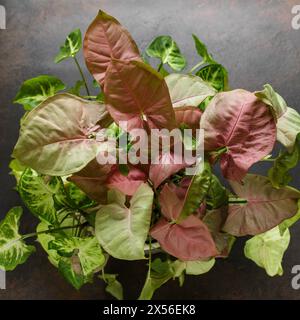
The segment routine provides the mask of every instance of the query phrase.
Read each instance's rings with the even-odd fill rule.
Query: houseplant
[[[205,46],[197,37],[193,36],[197,52],[201,58],[200,62],[184,74],[180,72],[186,67],[186,61],[174,40],[168,36],[161,36],[153,40],[142,55],[127,31],[112,17],[101,10],[86,32],[83,49],[87,67],[95,79],[98,95],[92,96],[77,58],[82,45],[81,32],[77,29],[69,35],[55,59],[56,64],[69,58],[74,60],[82,78],[72,88],[68,88],[56,77],[42,75],[24,82],[14,101],[23,105],[26,112],[21,121],[20,136],[13,153],[13,158],[10,167],[17,180],[17,189],[26,207],[41,221],[33,234],[20,235],[18,229],[22,208],[16,207],[8,212],[0,226],[0,268],[12,271],[17,265],[26,261],[35,248],[25,243],[26,238],[36,237],[48,255],[50,261],[77,290],[95,276],[100,276],[107,284],[107,291],[119,299],[123,297],[122,288],[115,274],[107,274],[104,269],[109,257],[128,260],[144,259],[149,268],[144,287],[140,295],[140,299],[150,299],[156,289],[173,277],[183,283],[185,274],[199,275],[209,271],[217,258],[227,257],[236,237],[248,235],[254,236],[246,242],[245,254],[270,275],[282,274],[281,260],[289,242],[289,228],[299,218],[298,207],[299,191],[286,185],[291,181],[288,171],[297,165],[299,156],[299,140],[300,117],[269,84],[263,90],[252,93],[241,89],[229,90],[227,70],[212,57]],[[154,157],[155,161],[122,161],[131,155],[141,159],[141,151],[147,150],[144,160],[153,160],[153,148],[141,148],[134,129],[143,129],[149,139],[147,146],[154,140],[153,130],[192,130],[191,136],[170,145],[169,153],[158,143],[160,153]],[[182,161],[175,149],[177,145],[193,151],[197,150],[196,130],[200,127],[204,132],[204,158],[201,163]],[[272,163],[267,177],[247,173],[249,168],[260,160]],[[225,186],[213,172],[216,165],[221,167],[222,175],[230,184]],[[282,144],[283,150],[275,157],[270,156],[276,139]],[[150,65],[156,58],[158,62],[156,70]],[[194,175],[187,174],[186,169],[195,168]],[[109,164],[110,156],[116,161]],[[156,253],[160,254],[158,258],[152,257]],[[115,149],[119,153],[113,158]]]

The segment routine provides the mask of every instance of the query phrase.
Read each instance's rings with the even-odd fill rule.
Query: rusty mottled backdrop
[[[24,80],[42,74],[56,75],[68,84],[72,85],[79,76],[72,61],[65,61],[58,65],[53,64],[53,59],[68,33],[73,29],[79,27],[84,32],[100,8],[115,16],[129,30],[142,51],[153,37],[164,34],[172,35],[188,59],[190,67],[198,61],[191,36],[194,32],[205,42],[218,61],[225,65],[229,71],[231,88],[241,87],[250,90],[260,90],[265,83],[271,83],[274,88],[284,96],[290,106],[300,109],[300,30],[293,30],[291,26],[291,8],[300,1],[258,0],[254,1],[242,0],[237,1],[223,0],[108,0],[104,1],[88,0],[0,0],[0,5],[6,6],[7,18],[7,30],[0,30],[0,219],[11,207],[22,204],[14,189],[14,179],[7,173],[10,154],[18,136],[18,122],[23,112],[21,106],[13,105],[12,101],[20,85]],[[285,272],[282,277],[270,278],[252,262],[243,256],[243,239],[238,240],[228,260],[218,260],[215,267],[208,274],[197,277],[187,277],[183,287],[179,288],[177,282],[171,281],[159,290],[154,298],[169,299],[296,299],[300,298],[300,291],[293,290],[290,284],[292,276],[291,271],[292,266],[300,263],[300,224],[292,228],[292,239],[283,264]],[[48,262],[45,254],[36,242],[37,251],[26,263],[7,275],[7,290],[0,290],[0,299],[106,299],[111,297],[105,293],[103,284],[99,279],[92,285],[86,285],[80,292],[73,289]],[[135,299],[142,286],[147,271],[145,262],[127,262],[114,260],[109,263],[108,271],[119,273],[127,298]],[[37,221],[25,211],[22,232],[32,232]],[[300,174],[295,171],[293,185],[300,187]]]

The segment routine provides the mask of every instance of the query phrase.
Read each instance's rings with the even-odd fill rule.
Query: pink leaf
[[[218,93],[213,99],[201,117],[200,128],[204,129],[205,141],[205,151],[213,151],[223,147],[227,147],[227,152],[221,155],[221,168],[224,176],[229,179],[240,181],[245,175],[250,167],[256,162],[260,160],[272,151],[276,136],[276,126],[271,112],[268,106],[262,102],[253,94],[244,90],[239,89],[228,92]]]
[[[286,219],[291,217],[296,214],[298,208],[297,203],[300,196],[300,192],[294,188],[286,187],[279,189],[274,188],[267,177],[257,175],[249,174],[243,179],[243,185],[232,181],[230,183],[234,191],[238,197],[246,200],[246,203],[230,204],[229,207],[229,214],[224,226],[223,230],[233,235],[239,236],[248,235],[254,235],[262,233],[276,226]]]
[[[98,15],[89,27],[86,33],[84,41],[84,55],[87,67],[96,80],[103,86],[105,74],[108,66],[112,58],[123,60],[130,60],[134,59],[136,60],[140,59],[139,51],[136,44],[126,29],[122,27],[118,21],[114,18],[102,11],[99,11]]]
[[[123,193],[130,196],[133,196],[141,184],[142,184],[147,181],[147,175],[141,170],[135,167],[129,167],[129,172],[127,176],[124,175],[117,169],[111,174],[107,180],[106,185],[110,188],[115,188],[122,192]]]
[[[138,61],[126,61],[112,60],[107,70],[104,91],[108,110],[115,121],[122,126],[121,121],[127,121],[127,128],[122,128],[128,131],[134,128],[144,128],[145,120],[147,120],[147,124],[149,128],[165,128],[170,130],[176,127],[175,114],[171,102],[167,86],[163,77],[148,65]]]
[[[189,128],[194,129],[199,129],[200,127],[200,121],[202,114],[202,112],[199,108],[195,107],[181,107],[175,109],[174,108],[177,125],[179,126],[183,124],[187,125]]]
[[[192,215],[191,215],[179,224],[170,224],[165,218],[161,218],[155,226],[150,231],[151,236],[158,241],[163,249],[170,254],[184,261],[204,259],[217,255],[218,253],[213,240],[206,225],[199,219]]]

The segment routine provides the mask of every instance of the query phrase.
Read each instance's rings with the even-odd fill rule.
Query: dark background
[[[216,59],[226,66],[229,71],[231,87],[252,90],[260,90],[265,83],[271,83],[274,88],[283,95],[290,106],[300,109],[300,30],[293,30],[291,26],[291,7],[300,1],[265,1],[177,0],[152,1],[148,0],[109,0],[105,1],[85,0],[0,0],[0,4],[6,6],[7,16],[7,30],[0,30],[0,219],[11,207],[22,204],[14,189],[14,179],[8,175],[8,166],[10,154],[18,136],[18,121],[23,112],[21,106],[13,105],[12,101],[20,85],[24,80],[42,74],[56,75],[69,85],[73,84],[79,77],[72,61],[65,61],[58,65],[53,64],[53,59],[68,33],[75,28],[80,27],[83,33],[100,8],[114,16],[128,29],[142,51],[154,36],[165,34],[173,36],[188,59],[190,67],[198,62],[191,36],[193,32],[206,43]],[[154,298],[169,299],[300,299],[300,291],[293,290],[290,283],[292,278],[291,269],[293,265],[300,264],[300,224],[292,228],[292,236],[290,245],[283,262],[284,276],[271,278],[251,261],[245,258],[243,252],[244,239],[239,239],[235,245],[231,255],[227,260],[218,260],[214,268],[208,274],[197,277],[187,277],[183,287],[179,288],[177,282],[171,281],[159,290]],[[49,263],[46,256],[36,242],[37,252],[29,258],[26,264],[20,266],[13,272],[7,274],[7,290],[0,290],[0,299],[105,299],[111,297],[105,293],[103,283],[97,279],[93,285],[87,285],[78,292],[69,285]],[[125,298],[136,299],[142,287],[147,271],[145,262],[114,261],[110,263],[107,271],[118,273],[125,290]],[[37,221],[24,211],[22,232],[32,232]],[[300,187],[299,175],[295,169],[293,185]],[[261,167],[252,169],[258,173],[266,169]]]

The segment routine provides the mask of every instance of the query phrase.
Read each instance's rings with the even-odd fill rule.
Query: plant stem
[[[52,233],[63,230],[68,229],[70,229],[78,227],[83,225],[86,223],[82,223],[82,224],[72,226],[68,226],[56,228],[46,230],[38,232],[28,234],[21,236],[20,240],[22,240],[39,235],[41,234]]]
[[[79,63],[76,57],[77,56],[74,56],[74,60],[77,67],[79,71],[85,86],[86,91],[88,96],[90,96],[90,93],[88,88],[86,79],[81,68]]]
[[[160,72],[160,71],[163,66],[163,62],[161,62],[158,67],[157,71]]]
[[[205,64],[205,61],[202,61],[200,62],[190,69],[190,71],[188,71],[188,74],[190,74],[196,70],[197,69],[204,64]]]
[[[247,200],[242,198],[229,198],[228,201],[229,204],[236,204],[243,203],[241,204],[246,203],[247,203]]]

